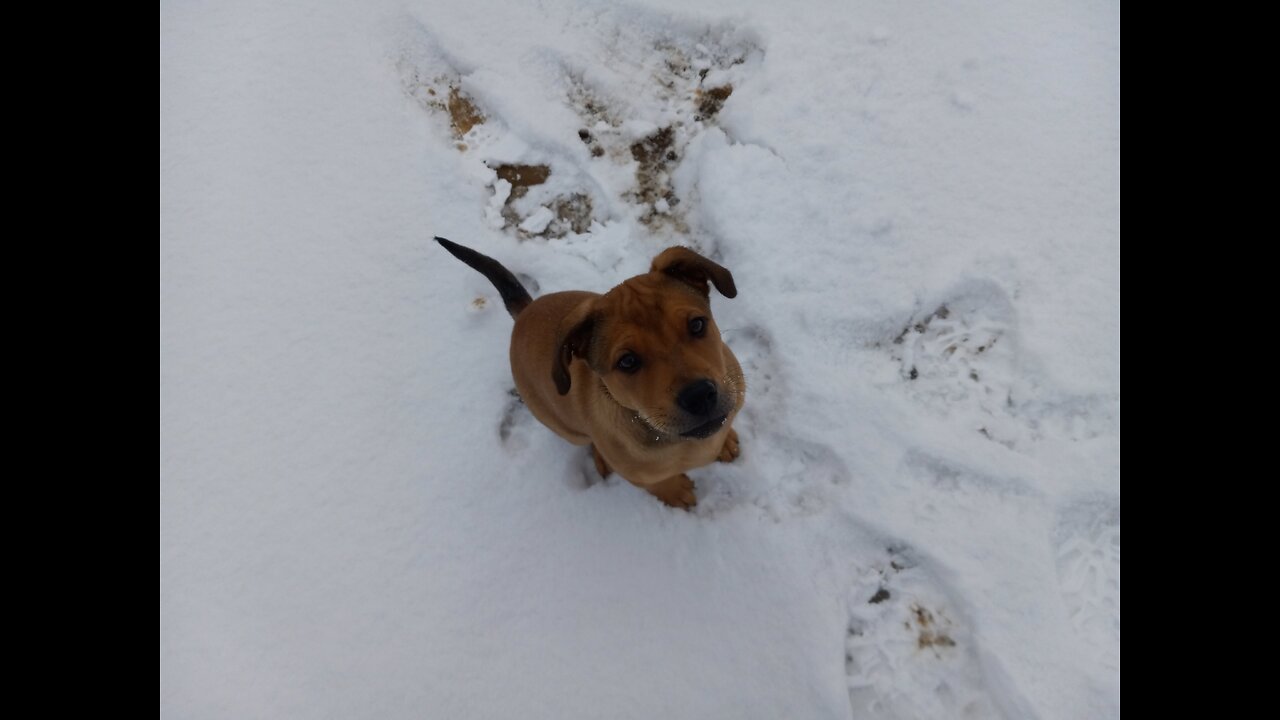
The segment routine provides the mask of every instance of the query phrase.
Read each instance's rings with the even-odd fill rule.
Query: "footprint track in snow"
[[[1025,510],[1032,505],[1039,507],[1044,505],[1044,495],[1025,480],[1015,477],[995,477],[969,468],[918,448],[912,448],[905,453],[903,462],[908,474],[927,486],[930,491],[926,496],[930,499],[920,510],[928,510],[934,500],[953,508],[966,508],[977,511],[988,510],[1009,506]]]
[[[969,719],[1002,717],[983,675],[976,639],[958,607],[950,601],[940,582],[916,558],[906,546],[895,546],[870,556],[869,562],[855,573],[848,600],[850,618],[845,637],[845,664],[852,718],[881,720]]]
[[[409,25],[395,64],[403,92],[432,116],[443,118],[448,124],[451,136],[460,150],[466,150],[463,140],[473,128],[484,123],[487,117],[472,98],[462,89],[463,75],[452,60],[442,51],[428,31],[417,23],[406,21]]]
[[[547,94],[563,93],[563,101],[582,119],[579,127],[565,128],[564,137],[576,136],[586,147],[587,153],[555,151],[556,143],[518,137],[503,117],[467,92],[467,74],[458,70],[423,27],[396,63],[406,93],[432,114],[447,118],[456,148],[481,160],[489,172],[476,176],[493,192],[484,212],[490,225],[524,239],[589,234],[594,223],[619,219],[618,212],[657,233],[698,234],[685,219],[692,197],[677,190],[673,178],[690,142],[711,125],[735,87],[751,74],[743,66],[763,53],[755,42],[731,25],[681,26],[670,17],[624,6],[575,23],[584,35],[600,38],[598,57],[588,64],[568,56],[559,56],[562,78]]]
[[[1099,496],[1076,501],[1061,508],[1053,536],[1057,574],[1061,593],[1074,625],[1095,643],[1104,654],[1103,659],[1118,670],[1120,641],[1120,503],[1118,498]]]
[[[585,66],[565,58],[566,100],[582,119],[584,125],[577,133],[592,155],[623,165],[634,163],[634,184],[620,189],[620,197],[638,208],[637,221],[655,230],[666,228],[679,233],[690,233],[686,210],[693,198],[677,189],[673,179],[690,143],[712,125],[737,84],[750,76],[744,64],[763,55],[758,45],[749,36],[730,25],[676,30],[668,16],[657,22],[629,22],[618,16],[590,31],[603,39],[600,46],[602,62]],[[621,14],[649,14],[634,9]]]
[[[1016,350],[1013,306],[1004,291],[994,283],[975,281],[956,289],[930,311],[914,317],[887,346],[891,357],[898,366],[901,379],[908,382],[908,392],[918,401],[942,413],[952,412],[957,408],[969,408],[993,417],[1002,416],[1013,403],[1011,381]]]
[[[443,126],[446,122],[455,149],[475,160],[473,178],[492,192],[487,206],[481,209],[491,227],[512,233],[520,239],[563,237],[569,233],[587,233],[593,223],[608,218],[601,209],[603,197],[600,187],[569,157],[550,149],[533,147],[517,135],[502,116],[468,91],[468,74],[457,68],[446,51],[441,48],[427,28],[415,24],[416,32],[409,32],[395,65],[404,91]]]
[[[966,425],[979,436],[1018,451],[1044,439],[1088,440],[1106,433],[1117,421],[1118,398],[1056,393],[1037,377],[1034,360],[1021,350],[1013,300],[998,283],[988,280],[969,280],[955,287],[927,311],[918,314],[890,339],[879,339],[874,345],[886,349],[907,395],[936,414]]]
[[[509,388],[508,393],[508,399],[498,425],[498,432],[499,438],[505,450],[512,455],[518,455],[528,448],[530,443],[529,436],[535,429],[536,423],[532,415],[515,388]]]

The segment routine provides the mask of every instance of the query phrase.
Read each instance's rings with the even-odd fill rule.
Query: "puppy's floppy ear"
[[[709,295],[708,279],[713,283],[718,291],[727,298],[734,298],[737,293],[732,274],[725,268],[688,248],[676,246],[667,249],[654,258],[650,272],[662,272],[686,283],[697,289],[704,295]]]
[[[558,352],[552,370],[552,376],[559,395],[567,395],[571,386],[571,378],[568,370],[574,357],[586,358],[595,329],[597,317],[595,313],[589,313],[581,320],[572,326],[561,340]]]

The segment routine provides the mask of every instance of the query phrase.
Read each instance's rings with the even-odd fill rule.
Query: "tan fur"
[[[697,503],[693,483],[684,473],[717,460],[728,463],[739,455],[738,438],[731,425],[745,398],[745,380],[736,358],[722,340],[710,310],[708,281],[731,298],[736,292],[729,272],[686,248],[671,248],[657,257],[650,272],[629,279],[603,295],[579,291],[553,293],[535,300],[516,315],[510,351],[512,371],[519,393],[535,417],[572,444],[591,445],[596,466],[602,477],[613,471],[672,506],[687,508]],[[728,418],[715,433],[700,439],[680,436],[692,421],[677,405],[677,395],[687,384],[706,378],[715,383]],[[632,374],[616,368],[617,360],[628,351],[640,359],[641,368]],[[689,320],[707,318],[703,337],[690,335]],[[556,386],[568,382],[567,393]]]

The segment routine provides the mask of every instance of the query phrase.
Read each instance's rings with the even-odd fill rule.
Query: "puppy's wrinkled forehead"
[[[601,297],[599,306],[606,318],[610,335],[616,338],[630,330],[643,330],[650,342],[654,341],[675,343],[684,335],[682,323],[689,312],[710,314],[708,299],[686,284],[656,273],[651,273],[628,279]]]

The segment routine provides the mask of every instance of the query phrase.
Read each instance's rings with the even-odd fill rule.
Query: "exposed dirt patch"
[[[901,345],[904,341],[909,333],[914,332],[922,335],[930,326],[934,319],[940,319],[944,320],[950,317],[950,309],[944,304],[937,308],[934,312],[924,318],[906,326],[901,331],[892,341],[894,345]]]
[[[589,195],[577,192],[566,195],[557,195],[553,198],[538,198],[532,212],[527,205],[522,208],[517,208],[517,202],[529,195],[531,189],[547,183],[551,176],[549,165],[504,164],[493,168],[498,178],[511,184],[511,189],[501,210],[505,228],[514,228],[520,238],[543,237],[553,238],[562,237],[570,232],[583,233],[591,228],[593,204]],[[524,224],[531,213],[536,213],[539,206],[544,206],[551,211],[552,217],[543,228],[533,230]]]
[[[917,642],[920,649],[935,647],[954,647],[956,644],[954,640],[944,633],[935,633],[927,631],[922,631],[918,637]]]
[[[698,90],[698,110],[699,114],[696,119],[705,120],[715,116],[722,108],[725,102],[733,92],[733,87],[730,83],[720,87]]]
[[[550,168],[546,165],[503,164],[493,169],[499,178],[508,182],[512,185],[512,195],[517,197],[517,189],[521,190],[518,196],[523,196],[529,187],[546,183],[550,175]]]
[[[605,153],[605,149],[598,141],[596,137],[587,129],[584,128],[579,130],[578,134],[580,138],[590,149],[592,157],[602,157]]]
[[[631,150],[633,158],[643,165],[657,166],[664,161],[673,144],[673,133],[670,126],[659,130],[648,137],[633,144]]]
[[[603,158],[622,164],[635,161],[635,185],[622,193],[624,198],[640,207],[640,221],[655,231],[661,229],[681,233],[689,233],[687,201],[676,193],[670,176],[684,159],[687,144],[714,123],[714,119],[735,89],[725,72],[743,63],[756,47],[740,41],[725,43],[722,37],[701,36],[684,38],[670,37],[651,44],[644,42],[630,53],[610,53],[608,65],[616,71],[628,71],[647,78],[647,85],[626,96],[613,95],[608,88],[596,88],[582,74],[571,75],[566,94],[568,103],[577,110],[583,124],[577,135],[588,148],[592,158]],[[638,141],[626,130],[626,121],[637,118],[636,107],[655,106],[666,108],[667,124]]]
[[[636,179],[637,185],[632,195],[637,202],[649,207],[640,220],[646,224],[651,224],[668,213],[680,202],[671,185],[670,170],[679,162],[680,156],[674,148],[674,130],[668,126],[631,145],[630,149],[633,159],[637,161]]]
[[[443,112],[449,116],[451,130],[455,140],[461,140],[472,128],[485,122],[486,117],[473,100],[459,88],[460,77],[451,69],[431,75],[412,58],[403,56],[397,63],[403,90],[428,112]],[[460,151],[468,150],[466,143],[456,143],[455,147]]]
[[[678,197],[671,176],[684,158],[687,145],[710,126],[745,75],[733,68],[761,49],[732,29],[709,29],[701,34],[657,33],[620,27],[605,42],[602,62],[610,72],[600,77],[636,77],[638,83],[595,82],[594,73],[573,67],[566,57],[565,100],[578,113],[578,127],[570,127],[586,147],[587,153],[530,154],[520,160],[545,164],[508,164],[512,157],[495,158],[488,152],[514,133],[506,119],[465,92],[466,78],[426,36],[419,46],[407,47],[396,63],[405,92],[431,114],[448,121],[452,144],[457,150],[489,160],[497,179],[489,181],[494,194],[484,211],[489,223],[523,239],[589,233],[603,207],[613,216],[614,203],[604,201],[601,192],[637,206],[625,214],[636,217],[653,232],[690,234],[692,198]],[[598,173],[607,162],[635,170],[634,186],[617,185],[617,172]],[[638,140],[634,128],[640,123],[659,122],[665,125]]]
[[[511,184],[511,190],[505,202],[501,212],[504,222],[504,227],[518,227],[524,220],[514,206],[514,202],[524,197],[532,186],[544,184],[550,176],[550,167],[545,165],[535,165],[503,164],[493,169],[499,178]]]
[[[447,109],[449,113],[452,127],[456,137],[460,138],[467,134],[472,128],[484,122],[485,117],[470,98],[464,94],[455,86],[450,88],[447,103]],[[428,88],[429,95],[435,95],[435,90]]]
[[[593,206],[589,196],[581,193],[576,193],[567,197],[558,198],[553,208],[557,218],[548,227],[551,237],[561,237],[570,230],[575,233],[584,233],[591,228]]]
[[[956,647],[956,642],[941,628],[940,624],[931,611],[918,604],[913,604],[910,608],[915,627],[912,627],[912,622],[906,623],[908,629],[918,633],[917,638],[917,649],[948,647]]]
[[[502,164],[493,169],[499,179],[505,181],[512,186],[501,210],[504,228],[516,228],[521,237],[527,237],[534,234],[540,235],[545,233],[530,233],[518,229],[525,219],[514,204],[527,195],[531,187],[545,184],[551,175],[550,169],[548,165]]]

